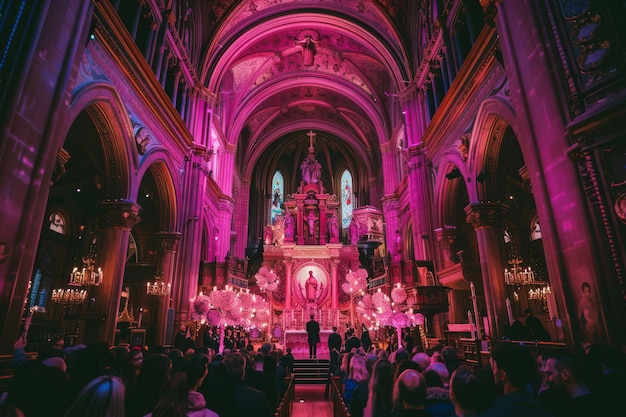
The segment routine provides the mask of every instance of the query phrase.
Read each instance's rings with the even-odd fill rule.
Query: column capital
[[[448,249],[452,247],[452,245],[457,237],[457,228],[454,226],[445,226],[442,228],[438,228],[434,230],[435,236],[440,245],[444,249]]]
[[[155,235],[156,240],[161,243],[161,248],[163,252],[177,252],[179,242],[181,238],[181,232],[160,232]]]
[[[102,229],[113,228],[131,230],[133,226],[142,220],[138,214],[141,209],[139,205],[132,201],[119,199],[121,200],[110,200],[102,201],[99,205],[100,216],[96,223],[98,228]]]
[[[382,204],[384,209],[397,209],[399,204],[399,200],[398,196],[394,193],[395,194],[389,194],[385,195],[382,199]]]
[[[478,203],[471,203],[465,207],[466,217],[466,222],[472,224],[474,230],[493,227],[504,229],[504,216],[508,209],[507,205],[500,202],[480,202]]]

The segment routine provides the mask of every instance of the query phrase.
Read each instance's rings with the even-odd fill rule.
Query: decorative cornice
[[[181,232],[160,232],[155,235],[156,240],[160,242],[161,246],[161,250],[164,252],[172,252],[176,253],[178,249],[179,242],[181,238]]]
[[[101,229],[114,228],[131,230],[135,224],[139,223],[141,219],[138,214],[142,207],[131,201],[127,200],[109,200],[99,203],[100,217],[97,223],[97,228]]]

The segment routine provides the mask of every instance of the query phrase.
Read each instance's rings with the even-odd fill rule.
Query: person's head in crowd
[[[271,355],[264,356],[264,360],[262,368],[263,372],[270,375],[275,375],[276,373],[277,366],[277,362],[275,358]]]
[[[124,401],[125,397],[125,387],[123,381],[118,377],[111,375],[102,375],[89,382],[74,401],[65,415],[65,417],[116,417],[125,415]]]
[[[375,364],[378,360],[378,356],[372,353],[370,353],[366,355],[365,360],[368,371],[370,375],[373,373],[373,369]]]
[[[378,354],[377,355],[379,359],[384,359],[389,360],[389,354],[386,350],[382,349],[378,352]]]
[[[367,369],[364,358],[359,355],[354,355],[350,361],[350,366],[348,378],[353,380],[359,383],[369,380],[369,375]]]
[[[351,360],[354,355],[354,353],[352,352],[348,352],[344,354],[343,355],[341,360],[340,371],[346,375],[349,373],[350,363]]]
[[[450,346],[446,346],[441,350],[441,355],[444,363],[450,373],[450,374],[460,366],[459,359],[458,359],[456,350]]]
[[[409,359],[409,354],[407,350],[405,348],[401,347],[395,353],[395,359],[396,363],[400,363],[399,362],[404,360]]]
[[[236,383],[242,381],[245,375],[246,361],[243,355],[237,352],[233,352],[224,358],[223,362],[225,366],[227,372],[230,378]]]
[[[416,362],[420,367],[422,371],[423,370],[424,370],[430,365],[431,361],[429,356],[424,352],[419,352],[413,356],[412,361]]]
[[[546,382],[550,388],[558,392],[566,392],[572,398],[574,398],[582,393],[589,393],[588,381],[590,374],[589,370],[581,358],[568,355],[561,355],[548,358],[545,363],[544,372]]]
[[[42,361],[43,364],[50,367],[55,367],[66,373],[67,369],[67,367],[66,363],[64,359],[60,357],[51,357]]]
[[[427,393],[426,386],[423,375],[416,370],[408,369],[403,372],[397,379],[394,388],[394,400],[397,411],[409,409],[424,409],[425,402]]]
[[[50,349],[63,350],[65,345],[64,338],[59,336],[55,336],[49,339],[49,347]]]
[[[450,376],[449,372],[447,368],[443,363],[439,362],[435,362],[430,364],[425,370],[426,372],[431,371],[435,372],[439,376],[444,387],[448,386]]]
[[[50,367],[37,360],[28,360],[15,369],[6,394],[6,403],[14,406],[21,410],[26,417],[36,416],[57,417],[63,416],[71,399],[70,382],[67,374],[57,367]]]
[[[409,360],[404,360],[402,361],[401,361],[395,365],[396,369],[395,375],[397,379],[402,372],[403,372],[408,369],[416,370],[416,371],[420,372],[422,371],[417,363]]]
[[[393,394],[395,378],[394,373],[394,368],[390,361],[386,359],[380,359],[374,364],[371,377],[369,383],[368,409],[372,410],[372,416],[379,416],[390,415],[394,407]]]
[[[261,346],[261,351],[264,355],[268,355],[272,348],[271,344],[267,342],[264,342]]]
[[[463,366],[456,369],[453,373],[450,382],[450,398],[455,408],[455,415],[458,417],[476,415],[480,404],[479,399],[482,393],[479,380],[475,375],[470,368]]]
[[[505,394],[515,391],[524,390],[531,381],[536,371],[536,366],[532,357],[529,351],[523,347],[517,344],[506,344],[496,347],[491,354],[490,363],[496,384],[503,386]]]
[[[266,355],[265,356],[262,352],[258,352],[254,355],[253,359],[254,365],[254,370],[261,371],[263,370],[263,367]]]

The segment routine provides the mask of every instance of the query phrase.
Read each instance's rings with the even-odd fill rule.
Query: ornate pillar
[[[503,274],[505,267],[504,261],[506,257],[504,247],[503,233],[504,227],[504,215],[508,208],[504,203],[472,203],[465,207],[466,219],[473,227],[476,233],[478,244],[483,282],[483,287],[491,336],[500,337],[504,334],[504,326],[508,321],[505,301],[506,297],[505,286]]]
[[[304,224],[303,220],[304,212],[304,201],[302,200],[298,200],[297,205],[297,225],[298,237],[297,241],[298,245],[303,245],[304,243]]]
[[[249,215],[248,209],[249,205],[251,181],[250,178],[243,178],[242,183],[242,189],[238,191],[238,196],[233,196],[235,199],[235,207],[234,212],[239,214],[234,218],[234,229],[236,233],[236,237],[234,253],[230,255],[245,253],[248,235]]]
[[[325,201],[321,200],[318,207],[319,209],[319,238],[318,243],[321,245],[325,245],[326,243],[327,221],[326,220],[326,208]]]
[[[401,261],[401,245],[399,245],[396,238],[398,233],[401,228],[400,219],[398,219],[398,210],[399,200],[394,193],[384,197],[382,201],[383,209],[383,213],[385,221],[387,233],[386,234],[386,247],[394,261]]]
[[[340,259],[336,258],[332,258],[331,261],[331,307],[335,312],[338,308],[338,290],[339,286],[338,271],[338,267],[341,261]]]
[[[397,148],[389,141],[380,145],[382,157],[382,164],[384,176],[384,187],[383,191],[384,197],[394,193],[398,185],[398,178],[396,161],[394,160],[394,156],[397,155]]]
[[[104,314],[104,322],[98,329],[98,339],[114,343],[117,318],[124,276],[129,237],[129,233],[133,226],[140,221],[139,212],[140,208],[135,202],[124,200],[116,200],[100,202],[100,219],[96,222],[97,226],[98,257],[104,276],[103,284],[92,293],[96,299],[93,312]]]
[[[407,165],[410,195],[410,202],[413,225],[415,256],[415,260],[435,260],[433,244],[434,246],[433,207],[432,201],[434,201],[430,171],[430,162],[423,150],[422,144],[410,146],[408,150],[408,158]]]
[[[455,253],[453,251],[453,244],[457,236],[457,231],[455,226],[444,226],[443,228],[439,228],[434,231],[437,240],[442,251],[443,263],[443,269],[448,268],[454,265],[457,258]]]
[[[197,295],[201,254],[202,229],[203,219],[203,204],[206,186],[206,177],[204,160],[206,155],[206,149],[203,145],[193,144],[191,155],[186,167],[184,182],[186,192],[181,203],[181,217],[180,221],[182,233],[182,238],[180,244],[180,253],[177,264],[177,278],[172,287],[172,297],[178,320],[187,320],[189,300]]]
[[[293,259],[283,259],[284,268],[285,272],[285,310],[293,308],[291,304],[292,286],[292,269]]]
[[[175,264],[175,260],[181,235],[179,232],[161,232],[156,234],[156,239],[160,241],[161,259],[161,268],[163,272],[163,280],[164,284],[172,284]],[[167,310],[170,306],[171,292],[167,296],[158,299],[157,304],[156,321],[154,326],[155,332],[155,343],[162,345],[166,343],[165,336],[167,334],[166,323]]]

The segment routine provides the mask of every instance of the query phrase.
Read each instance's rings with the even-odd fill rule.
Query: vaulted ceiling
[[[291,159],[300,157],[297,137],[306,142],[306,132],[311,129],[326,138],[325,143],[342,142],[338,149],[353,153],[368,177],[374,177],[381,163],[380,144],[388,140],[400,114],[396,95],[411,77],[410,60],[404,46],[403,18],[408,2],[379,0],[314,1],[310,0],[215,1],[207,12],[211,22],[209,42],[201,69],[203,83],[218,97],[218,111],[214,115],[219,121],[227,141],[237,146],[239,166],[244,177],[250,178],[258,161],[267,157],[270,149]],[[331,155],[333,150],[320,149]]]

